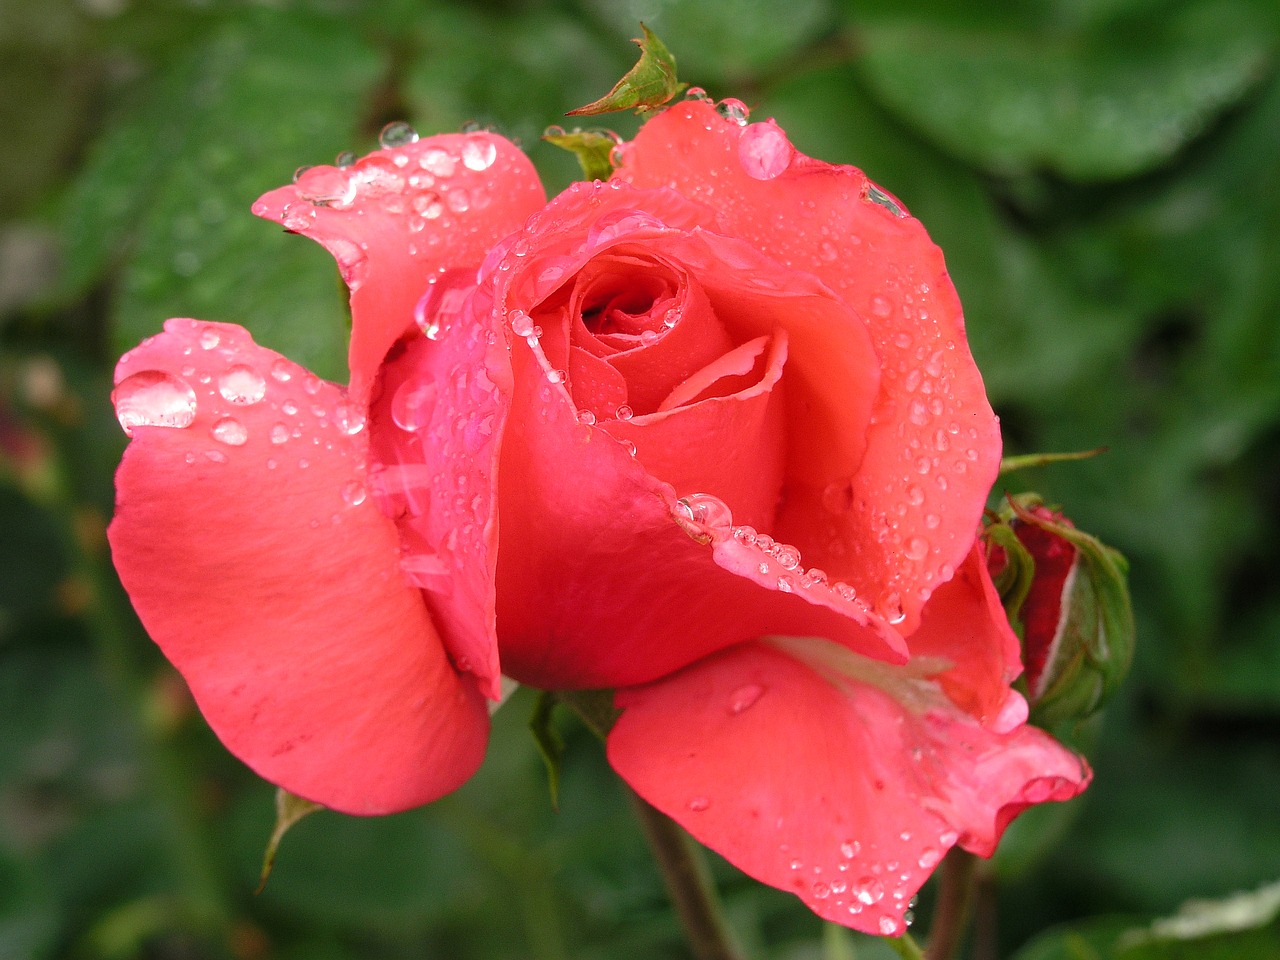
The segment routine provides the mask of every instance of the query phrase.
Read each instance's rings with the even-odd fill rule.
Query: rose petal
[[[675,519],[675,491],[649,475],[622,444],[597,427],[580,423],[564,385],[547,380],[548,366],[537,349],[516,338],[512,344],[515,391],[502,450],[500,475],[501,543],[498,566],[498,618],[505,672],[522,682],[545,688],[598,688],[642,682],[663,675],[714,650],[778,629],[828,637],[873,656],[900,660],[906,650],[900,639],[862,606],[821,585],[785,592],[778,585],[788,571],[756,548],[731,539],[711,544],[692,539]]]
[[[498,446],[512,391],[505,342],[487,305],[475,297],[436,297],[442,308],[426,317],[431,337],[413,336],[391,352],[382,370],[370,418],[374,486],[385,514],[394,517],[400,532],[405,576],[426,592],[432,618],[458,668],[475,674],[486,696],[499,700],[501,677],[495,623],[494,581],[498,543],[496,488]]]
[[[432,136],[398,148],[377,150],[348,168],[312,167],[294,183],[270,192],[254,203],[253,212],[317,241],[333,254],[350,289],[353,324],[350,352],[351,394],[356,403],[365,403],[379,364],[412,321],[413,309],[431,276],[455,268],[478,268],[491,248],[543,205],[546,198],[537,175],[525,154],[504,138],[485,132]]]
[[[600,422],[601,430],[636,447],[636,457],[651,475],[662,479],[683,496],[696,493],[713,494],[729,507],[736,523],[765,528],[773,522],[786,469],[787,444],[786,401],[783,377],[787,356],[785,328],[776,335],[755,382],[730,396],[709,398],[693,404],[624,421],[612,420]]]
[[[950,846],[956,842],[987,855],[1006,824],[1027,803],[1071,798],[1086,785],[1089,774],[1082,762],[1038,730],[1023,726],[1004,736],[983,727],[952,705],[915,665],[891,667],[863,659],[817,639],[739,645],[647,686],[617,692],[616,705],[624,711],[607,738],[610,763],[639,794],[750,876],[795,894],[822,917],[875,934],[901,934],[908,903]],[[849,676],[825,669],[827,662],[856,661],[859,670]]]
[[[617,177],[644,188],[667,187],[715,210],[723,233],[745,239],[774,260],[814,273],[869,323],[883,379],[865,456],[856,473],[825,486],[792,491],[776,534],[808,545],[814,560],[863,589],[879,591],[882,609],[901,608],[905,631],[913,630],[925,598],[965,556],[998,465],[1000,446],[998,426],[965,343],[961,309],[939,251],[916,220],[898,216],[877,202],[864,175],[852,167],[832,166],[793,152],[775,125],[751,125],[745,160],[740,148],[745,129],[719,116],[711,105],[691,101],[676,105],[646,123],[628,149]],[[766,152],[757,140],[767,136],[776,141]],[[793,336],[793,357],[803,353]],[[765,154],[780,162],[762,164]]]
[[[114,401],[133,435],[117,476],[117,511],[109,533],[116,568],[147,630],[186,678],[209,724],[230,750],[267,779],[317,803],[353,814],[385,813],[420,805],[454,789],[479,766],[487,733],[486,708],[473,683],[454,673],[418,592],[400,578],[396,529],[366,494],[364,415],[335,388],[254,342],[240,327],[170,319],[163,332],[124,356],[117,369]]]
[[[961,708],[1000,733],[1026,721],[1027,702],[1008,686],[1021,672],[1020,643],[1011,627],[987,569],[982,542],[977,540],[953,578],[940,586],[926,605],[919,628],[907,638],[912,656],[941,659],[952,666],[938,678],[949,698]]]

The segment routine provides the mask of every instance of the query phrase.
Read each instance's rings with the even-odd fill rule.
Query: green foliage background
[[[1144,942],[1131,931],[1194,897],[1218,898],[1280,879],[1280,123],[1280,7],[1272,0],[1034,0],[985,5],[959,0],[581,0],[492,2],[4,0],[0,4],[0,879],[0,959],[531,958],[681,957],[684,949],[653,867],[595,743],[571,722],[560,812],[550,810],[542,768],[524,728],[533,701],[521,694],[498,714],[492,753],[476,780],[431,808],[377,821],[316,814],[286,837],[272,882],[254,898],[258,860],[272,820],[272,792],[220,749],[135,621],[111,575],[101,540],[122,438],[107,401],[113,358],[172,315],[241,322],[260,340],[335,379],[343,373],[344,296],[325,252],[248,215],[251,200],[305,165],[371,146],[385,121],[406,118],[427,134],[478,120],[524,142],[554,192],[574,177],[574,161],[537,141],[545,125],[606,91],[632,62],[641,18],[677,53],[683,79],[778,119],[806,153],[863,167],[923,220],[944,249],[965,305],[971,339],[1013,452],[1110,446],[1107,456],[1019,477],[1130,557],[1140,636],[1134,674],[1105,717],[1079,733],[1094,758],[1098,779],[1082,800],[1020,820],[981,885],[981,948],[1026,960],[1074,957],[1280,957],[1280,926],[1264,908],[1241,934]],[[734,923],[755,958],[884,957],[883,945],[826,930],[789,896],[756,885],[717,863]],[[932,890],[917,911],[927,928]]]

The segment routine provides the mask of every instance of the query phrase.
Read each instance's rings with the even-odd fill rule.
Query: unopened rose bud
[[[1080,530],[1060,513],[1046,508],[1034,497],[1011,503],[1009,514],[988,528],[989,562],[1011,620],[1022,639],[1027,694],[1034,721],[1045,726],[1084,718],[1100,708],[1126,675],[1132,658],[1135,631],[1126,578],[1127,563],[1121,554]]]

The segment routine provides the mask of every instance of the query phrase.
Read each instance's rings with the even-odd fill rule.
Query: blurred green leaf
[[[1140,173],[1168,160],[1259,80],[1275,45],[1260,6],[1241,0],[1212,0],[1194,3],[1164,2],[1161,10],[1068,23],[1048,17],[1031,30],[1011,22],[994,23],[980,13],[971,23],[916,20],[887,6],[866,17],[856,35],[860,68],[878,95],[907,121],[951,152],[994,173],[1008,175],[1046,168],[1079,180],[1107,180]]]
[[[333,264],[317,246],[285,235],[248,213],[259,193],[286,181],[296,165],[326,160],[336,149],[351,146],[381,63],[353,33],[328,29],[324,20],[245,9],[238,17],[212,22],[199,48],[178,56],[98,144],[63,204],[71,291],[98,281],[114,260],[123,268],[113,319],[113,344],[120,351],[158,330],[166,316],[192,316],[244,324],[260,342],[333,379],[345,379],[345,301]]]

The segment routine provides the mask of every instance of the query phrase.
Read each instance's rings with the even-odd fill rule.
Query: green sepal
[[[254,894],[260,894],[265,887],[273,868],[279,844],[286,832],[299,821],[311,813],[324,808],[319,804],[294,795],[278,787],[275,800],[276,814],[275,824],[264,853],[260,875],[260,882]]]
[[[674,56],[656,35],[641,22],[643,37],[632,40],[641,48],[641,55],[637,63],[615,85],[609,93],[593,102],[570,111],[565,115],[572,116],[595,115],[634,108],[638,112],[655,109],[667,103],[686,86],[676,79],[676,61]]]
[[[1006,566],[993,580],[1009,620],[1019,637],[1022,633],[1020,611],[1030,590],[1035,575],[1035,562],[1028,550],[1022,545],[1011,526],[1004,519],[998,519],[985,527],[984,536],[988,543],[1003,549],[1007,559]]]
[[[558,792],[562,759],[565,748],[564,740],[554,724],[553,715],[559,700],[552,692],[540,692],[529,721],[529,727],[547,770],[549,791],[553,809],[558,809]]]
[[[999,476],[1026,469],[1066,462],[1073,462],[1089,459],[1107,452],[1110,448],[1103,446],[1090,450],[1069,452],[1028,454],[1002,458],[999,467]]]
[[[608,180],[614,170],[613,151],[620,142],[620,138],[608,131],[576,129],[568,132],[556,125],[544,131],[542,139],[553,145],[574,153],[582,169],[585,181]]]

